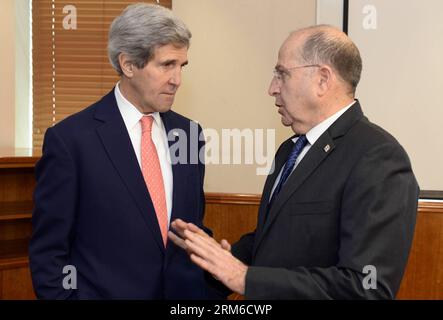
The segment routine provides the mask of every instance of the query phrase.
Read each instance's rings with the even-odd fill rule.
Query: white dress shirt
[[[164,183],[166,202],[168,217],[168,223],[170,222],[172,206],[173,184],[173,179],[169,148],[166,131],[159,113],[155,112],[148,115],[154,118],[151,135],[152,139],[157,151]],[[140,120],[145,114],[141,113],[138,109],[123,96],[119,88],[119,82],[115,87],[115,95],[118,107],[123,119],[131,140],[140,167],[141,169],[141,144],[142,130]]]
[[[311,129],[306,133],[307,143],[306,145],[297,158],[291,173],[292,173],[307,153],[311,147],[326,130],[342,115],[357,101],[353,101],[353,102],[340,110]],[[272,189],[270,199],[269,197],[269,202],[280,179],[284,166],[281,169]],[[295,144],[299,137],[296,137],[292,139]]]

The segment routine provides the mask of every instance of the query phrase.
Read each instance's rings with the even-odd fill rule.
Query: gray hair
[[[357,46],[342,32],[330,26],[325,25],[321,25],[305,29],[304,30],[312,29],[314,31],[308,35],[301,50],[301,56],[307,63],[314,64],[327,64],[331,66],[337,71],[339,75],[350,87],[350,94],[354,95],[361,76],[362,68],[362,60]]]
[[[112,22],[109,32],[108,51],[108,56],[111,64],[116,71],[121,75],[123,74],[119,61],[119,54],[126,53],[137,68],[143,68],[153,57],[155,49],[161,46],[169,44],[173,44],[179,47],[189,47],[192,35],[184,23],[179,19],[173,15],[172,11],[166,8],[156,5],[141,3],[130,5]]]

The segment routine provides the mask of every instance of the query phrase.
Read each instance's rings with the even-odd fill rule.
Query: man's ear
[[[124,75],[128,78],[132,78],[133,76],[133,70],[135,66],[134,66],[132,62],[129,58],[127,54],[124,53],[120,53],[119,57],[119,61],[121,69]]]
[[[332,84],[332,80],[334,75],[333,72],[332,68],[327,65],[321,65],[319,69],[318,88],[318,92],[319,96],[323,96],[330,88]]]

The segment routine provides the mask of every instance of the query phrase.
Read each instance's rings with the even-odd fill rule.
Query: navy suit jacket
[[[154,208],[146,186],[128,133],[119,111],[113,90],[98,102],[48,129],[45,135],[42,159],[36,164],[36,175],[37,183],[34,195],[35,206],[32,219],[33,233],[29,248],[31,273],[37,298],[56,299],[203,299],[211,297],[205,283],[204,273],[190,261],[185,251],[170,242],[164,247]],[[196,160],[204,142],[197,140],[201,129],[196,123],[191,130],[191,121],[172,111],[160,114],[167,133],[175,130],[170,146],[177,141],[186,142],[184,150],[175,150],[189,161],[172,165],[173,179],[173,195],[171,221],[177,218],[202,226],[204,211],[204,195],[203,191],[204,165]],[[73,273],[63,274],[63,268],[69,264],[76,268],[77,290],[66,290],[63,286],[63,278]]]

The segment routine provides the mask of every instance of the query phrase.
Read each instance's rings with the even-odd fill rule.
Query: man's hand
[[[224,239],[219,243],[214,239],[208,235],[201,229],[191,223],[186,223],[179,219],[177,219],[171,223],[171,227],[176,233],[168,232],[169,239],[177,245],[188,252],[192,261],[198,266],[212,274],[217,279],[233,291],[243,295],[245,290],[245,282],[247,266],[237,259],[230,253],[231,247],[228,241]]]

